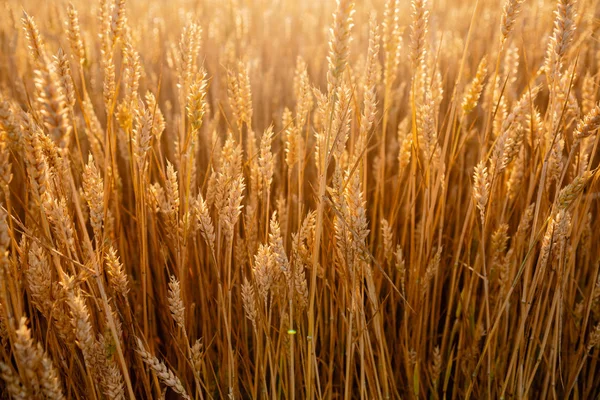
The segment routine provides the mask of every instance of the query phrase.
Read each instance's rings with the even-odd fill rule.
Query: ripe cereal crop
[[[83,1],[2,0],[0,8],[0,398],[25,399],[589,399],[600,397],[600,93],[600,0],[306,0],[101,0]]]

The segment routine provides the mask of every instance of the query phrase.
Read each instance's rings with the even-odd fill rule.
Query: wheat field
[[[600,396],[600,170],[599,129],[600,0],[313,0],[99,0],[87,1],[1,0],[0,9],[0,398],[22,399],[591,399]]]

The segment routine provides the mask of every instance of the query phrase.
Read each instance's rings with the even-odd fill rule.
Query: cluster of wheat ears
[[[292,399],[493,398],[591,398],[600,394],[600,222],[598,69],[600,58],[598,0],[506,0],[503,6],[494,0],[379,0],[363,1],[225,0],[109,0],[65,2],[0,1],[0,292],[0,396],[17,399],[252,398]]]

